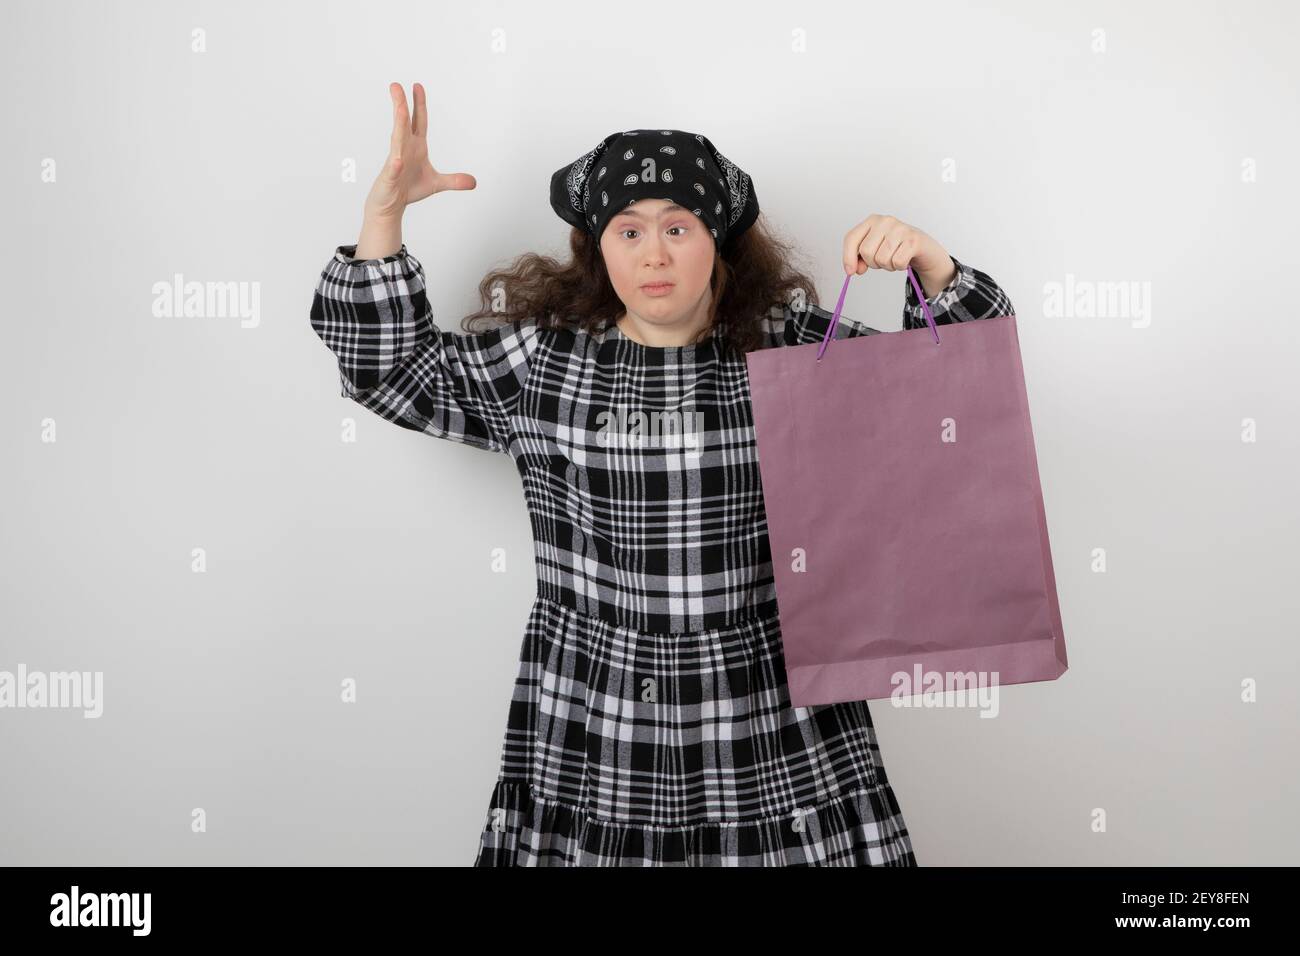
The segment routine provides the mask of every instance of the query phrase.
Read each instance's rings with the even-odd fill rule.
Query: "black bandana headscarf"
[[[591,150],[551,176],[550,201],[553,209],[566,222],[589,231],[598,242],[609,221],[626,207],[641,198],[665,199],[691,210],[708,226],[719,249],[728,238],[738,236],[754,222],[760,210],[751,178],[715,148],[707,137],[677,130],[632,130],[610,134]]]

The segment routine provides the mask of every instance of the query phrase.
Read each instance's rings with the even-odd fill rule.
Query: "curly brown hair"
[[[535,319],[538,327],[571,327],[595,334],[611,326],[625,309],[608,276],[598,242],[588,231],[574,227],[569,239],[571,257],[568,262],[531,252],[518,256],[509,266],[489,272],[479,284],[480,308],[462,320],[464,330],[478,333],[477,323],[488,318],[489,327],[516,320]],[[776,235],[761,215],[741,235],[728,238],[716,253],[711,283],[710,324],[700,335],[702,341],[716,326],[724,341],[741,354],[760,348],[766,336],[763,326],[772,307],[798,302],[799,306],[818,304],[814,284],[807,274],[790,265],[797,251],[792,243]]]

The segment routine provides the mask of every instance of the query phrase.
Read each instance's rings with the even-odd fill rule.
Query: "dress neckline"
[[[702,341],[683,345],[669,346],[651,346],[636,341],[624,334],[615,322],[611,322],[603,334],[609,340],[615,340],[624,343],[625,347],[640,355],[654,356],[659,355],[670,357],[690,356],[715,347],[719,340],[718,327],[715,323]]]

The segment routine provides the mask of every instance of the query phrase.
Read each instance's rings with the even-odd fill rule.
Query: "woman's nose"
[[[642,249],[646,263],[656,263],[664,261],[666,257],[666,248],[662,237],[655,237],[646,242]]]

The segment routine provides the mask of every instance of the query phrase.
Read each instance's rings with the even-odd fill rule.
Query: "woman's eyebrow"
[[[687,211],[684,207],[677,204],[673,204],[663,208],[656,218],[661,218],[668,214]],[[626,215],[641,219],[647,218],[643,214],[629,207],[621,211],[618,215]]]

